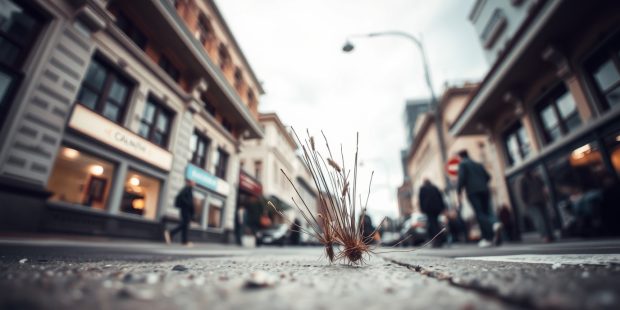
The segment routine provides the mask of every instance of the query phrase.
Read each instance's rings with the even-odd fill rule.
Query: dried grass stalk
[[[316,217],[303,199],[295,185],[283,169],[281,171],[292,186],[297,196],[291,199],[308,225],[309,229],[296,224],[294,228],[301,232],[305,233],[314,237],[325,246],[325,253],[330,262],[341,260],[348,264],[363,264],[365,255],[373,252],[363,233],[363,221],[368,201],[368,195],[365,204],[361,206],[361,199],[355,199],[358,193],[357,184],[358,151],[359,133],[357,136],[355,157],[352,180],[350,179],[351,171],[346,170],[341,146],[342,163],[335,161],[328,142],[323,132],[327,153],[324,157],[317,149],[314,138],[308,132],[308,138],[303,143],[296,132],[292,130],[297,142],[302,146],[303,156],[303,161],[311,173],[315,187],[318,193],[319,210]],[[341,249],[338,253],[334,252],[334,245],[339,245]],[[270,201],[268,205],[281,214]],[[296,197],[300,200],[301,206],[297,201]],[[361,212],[356,211],[361,208]]]

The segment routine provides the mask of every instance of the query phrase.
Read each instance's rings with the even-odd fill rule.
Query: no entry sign
[[[454,177],[458,175],[458,166],[461,160],[459,157],[455,156],[448,160],[448,161],[445,166],[446,171],[448,174],[449,175]]]

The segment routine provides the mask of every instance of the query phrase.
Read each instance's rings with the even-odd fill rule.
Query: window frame
[[[226,179],[227,172],[230,155],[227,151],[220,147],[218,147],[217,150],[218,156],[218,160],[216,164],[215,163],[214,172],[215,176],[216,176],[221,179]]]
[[[585,79],[592,96],[597,106],[603,113],[615,109],[620,109],[620,104],[613,106],[610,105],[606,97],[609,92],[605,92],[605,90],[601,89],[594,75],[594,69],[600,68],[603,64],[609,60],[612,60],[616,70],[620,73],[620,29],[616,29],[613,33],[603,40],[602,43],[595,47],[595,50],[582,61],[581,67],[584,73]],[[607,89],[611,90],[620,90],[620,80],[618,80]]]
[[[199,131],[195,130],[192,135],[196,137],[196,145],[191,157],[190,162],[195,165],[201,168],[206,170],[206,165],[208,162],[209,156],[209,151],[210,145],[212,141],[209,137]],[[200,142],[202,142],[204,146],[204,149],[201,160],[197,153]]]
[[[7,33],[3,31],[0,32],[0,38],[1,38],[16,46],[21,51],[14,62],[9,65],[0,62],[0,70],[4,73],[9,76],[11,80],[4,95],[0,100],[0,128],[2,128],[10,110],[13,102],[25,76],[23,69],[24,65],[30,56],[31,52],[35,48],[51,18],[50,15],[28,2],[27,1],[10,1],[18,6],[31,17],[35,19],[38,23],[35,27],[34,32],[36,32],[29,41],[23,44],[17,42]]]
[[[173,80],[178,83],[180,81],[181,77],[181,72],[178,68],[170,59],[170,58],[163,54],[161,54],[157,63],[160,68]]]
[[[142,137],[148,141],[167,150],[169,143],[171,137],[170,132],[174,119],[175,113],[158,99],[151,95],[149,95],[145,103],[144,109],[140,118],[138,131],[138,135]],[[159,119],[160,114],[166,114],[168,117],[168,127],[163,136],[164,138],[162,144],[157,143],[154,139],[154,135],[156,131],[157,123]],[[145,122],[145,115],[144,115],[149,104],[151,104],[155,107],[155,111],[153,115],[153,120],[150,124]],[[146,137],[140,134],[142,124],[148,126],[148,133]]]
[[[78,90],[75,102],[97,113],[107,119],[119,125],[123,125],[126,119],[130,99],[136,85],[135,81],[126,75],[119,67],[114,65],[100,54],[96,53],[91,59],[86,72]],[[121,105],[118,111],[118,120],[113,120],[104,115],[105,108],[109,101],[112,87],[115,81],[125,82],[127,89],[124,100]],[[88,72],[94,61],[96,62],[106,70],[106,73],[101,90],[98,90],[86,80]],[[96,94],[98,97],[94,109],[79,101],[84,88],[91,92]],[[116,102],[113,98],[112,100]]]
[[[583,120],[579,112],[575,99],[570,91],[563,82],[559,82],[551,88],[537,100],[534,106],[535,119],[542,135],[543,141],[546,144],[551,144],[573,131],[567,126],[568,120],[572,117],[573,113],[568,117],[563,117],[558,106],[558,99],[562,97],[564,94],[568,94],[571,98],[575,106],[574,114],[578,117],[580,122],[579,126],[583,125]],[[542,116],[542,112],[549,106],[551,106],[552,111],[558,122],[560,132],[560,136],[557,138],[552,138]]]
[[[519,135],[520,130],[526,130],[521,121],[516,121],[516,122],[503,131],[502,136],[502,142],[504,150],[507,163],[509,166],[513,166],[517,164],[526,160],[531,154],[531,141],[522,141],[520,134]],[[516,161],[511,155],[510,148],[508,142],[509,142],[509,138],[514,136],[516,138],[518,151],[520,158]],[[526,154],[523,147],[527,144],[529,144],[528,148],[530,149]],[[526,132],[525,132],[527,137],[527,130]]]

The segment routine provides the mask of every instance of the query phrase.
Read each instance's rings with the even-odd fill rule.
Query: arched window
[[[218,49],[218,54],[220,66],[221,69],[224,70],[230,66],[231,60],[230,55],[225,45],[221,43]]]

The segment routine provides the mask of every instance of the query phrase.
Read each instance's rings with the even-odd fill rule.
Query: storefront
[[[156,239],[161,238],[161,226],[158,220],[160,216],[164,199],[163,189],[167,180],[173,156],[167,151],[79,104],[75,107],[69,122],[48,182],[48,189],[52,194],[48,201],[48,210],[44,223],[45,230]]]
[[[185,175],[185,179],[194,181],[196,184],[193,191],[196,208],[195,220],[191,224],[190,238],[196,238],[201,240],[224,241],[225,236],[223,227],[226,202],[228,194],[231,186],[225,181],[192,164],[188,164]]]
[[[544,227],[545,218],[530,206],[541,203],[549,214],[549,221],[554,229],[562,231],[564,236],[589,236],[616,235],[620,233],[616,221],[620,216],[618,205],[620,198],[620,114],[615,112],[617,116],[585,132],[554,151],[537,158],[524,168],[506,175],[513,202],[517,208],[518,220],[522,231],[532,231],[537,227]]]
[[[239,178],[239,186],[237,203],[235,215],[235,229],[238,244],[242,243],[240,239],[242,234],[249,233],[251,229],[259,226],[260,217],[263,213],[264,206],[261,203],[263,190],[262,185],[259,181],[243,171],[240,171]],[[246,225],[246,227],[242,227],[242,225]]]

